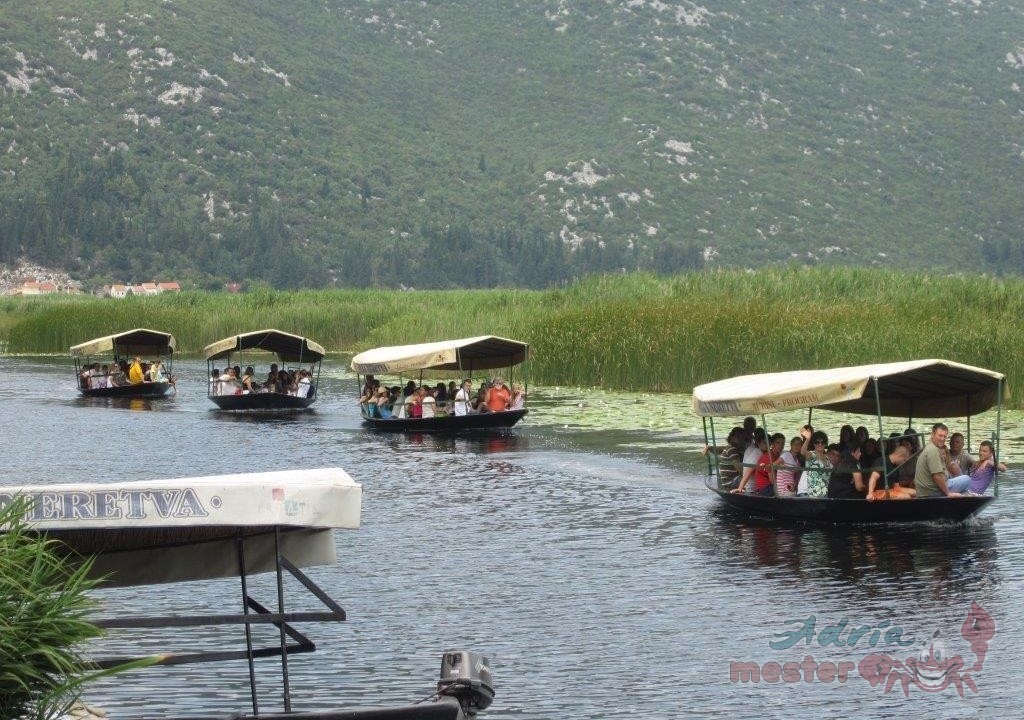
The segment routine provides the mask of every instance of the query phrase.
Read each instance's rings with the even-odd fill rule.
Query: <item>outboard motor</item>
[[[443,653],[439,680],[437,687],[439,697],[451,697],[457,700],[466,718],[474,718],[476,714],[490,706],[494,697],[493,679],[488,658],[478,653],[464,650],[448,650]]]

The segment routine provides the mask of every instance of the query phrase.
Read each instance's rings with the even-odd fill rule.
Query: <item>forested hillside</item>
[[[205,288],[227,281],[261,280],[282,288],[331,286],[547,286],[588,272],[642,269],[666,272],[709,266],[757,267],[767,263],[881,264],[940,270],[1018,274],[1024,271],[1020,189],[1024,184],[1024,12],[1012,0],[936,0],[915,3],[722,0],[707,4],[653,0],[539,0],[499,3],[470,0],[170,1],[59,1],[2,4],[0,36],[0,263],[25,258],[92,282],[172,278]]]

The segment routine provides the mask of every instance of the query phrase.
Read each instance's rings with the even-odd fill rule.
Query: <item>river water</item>
[[[444,648],[468,648],[490,655],[498,694],[484,718],[863,717],[1017,717],[1019,702],[1013,678],[1024,677],[1020,604],[1024,563],[1020,473],[1011,467],[1024,453],[1021,414],[1005,414],[1002,456],[1011,463],[997,502],[969,525],[840,529],[746,521],[729,515],[703,486],[702,431],[685,395],[664,396],[531,387],[529,418],[509,434],[481,438],[375,434],[362,428],[355,402],[356,381],[340,360],[326,362],[315,412],[285,417],[250,417],[214,412],[205,395],[205,363],[176,362],[179,392],[172,400],[115,404],[78,398],[69,362],[55,358],[0,357],[0,429],[5,440],[0,485],[120,481],[339,465],[364,486],[362,528],[337,533],[339,564],[307,572],[348,611],[346,623],[303,625],[320,649],[290,659],[293,710],[308,710],[413,702],[431,694]],[[107,710],[112,720],[251,711],[245,664],[232,662],[142,670],[88,687],[85,699]],[[99,591],[103,615],[239,612],[237,580]],[[896,668],[892,690],[869,682],[860,661],[878,651],[905,662],[935,640],[966,664],[944,690],[926,692]],[[207,649],[218,642],[242,648],[240,629],[112,632],[96,650],[103,655]],[[277,661],[262,660],[257,675],[265,712],[281,710]],[[973,602],[996,622],[988,645],[962,631]],[[268,576],[259,576],[251,590],[268,604],[275,600]],[[750,683],[735,663],[757,663],[767,677]]]

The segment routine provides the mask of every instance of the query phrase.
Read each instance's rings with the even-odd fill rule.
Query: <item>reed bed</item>
[[[1024,378],[1024,362],[1017,349],[1024,323],[1024,282],[983,277],[952,277],[884,270],[783,268],[755,271],[710,271],[665,277],[641,274],[590,277],[565,288],[544,291],[500,290],[417,291],[357,290],[280,292],[262,290],[242,296],[193,292],[121,300],[78,298],[7,300],[0,303],[0,336],[6,332],[10,352],[66,352],[70,345],[95,337],[140,326],[173,332],[183,353],[198,354],[206,344],[238,332],[272,327],[309,336],[333,351],[352,352],[371,347],[486,334],[510,336],[531,343],[530,379],[541,384],[595,386],[625,390],[688,391],[696,384],[739,374],[933,357],[937,356],[1006,372],[1012,389]]]

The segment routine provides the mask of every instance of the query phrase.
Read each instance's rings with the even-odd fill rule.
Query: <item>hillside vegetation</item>
[[[260,280],[275,286],[546,287],[590,272],[827,263],[1017,273],[1024,269],[1019,188],[1023,186],[1024,9],[1011,0],[938,0],[920,3],[768,1],[552,0],[494,3],[475,0],[253,1],[56,0],[44,3],[4,3],[0,37],[0,263],[21,257],[67,270],[87,281],[175,279],[211,288],[226,280]]]

